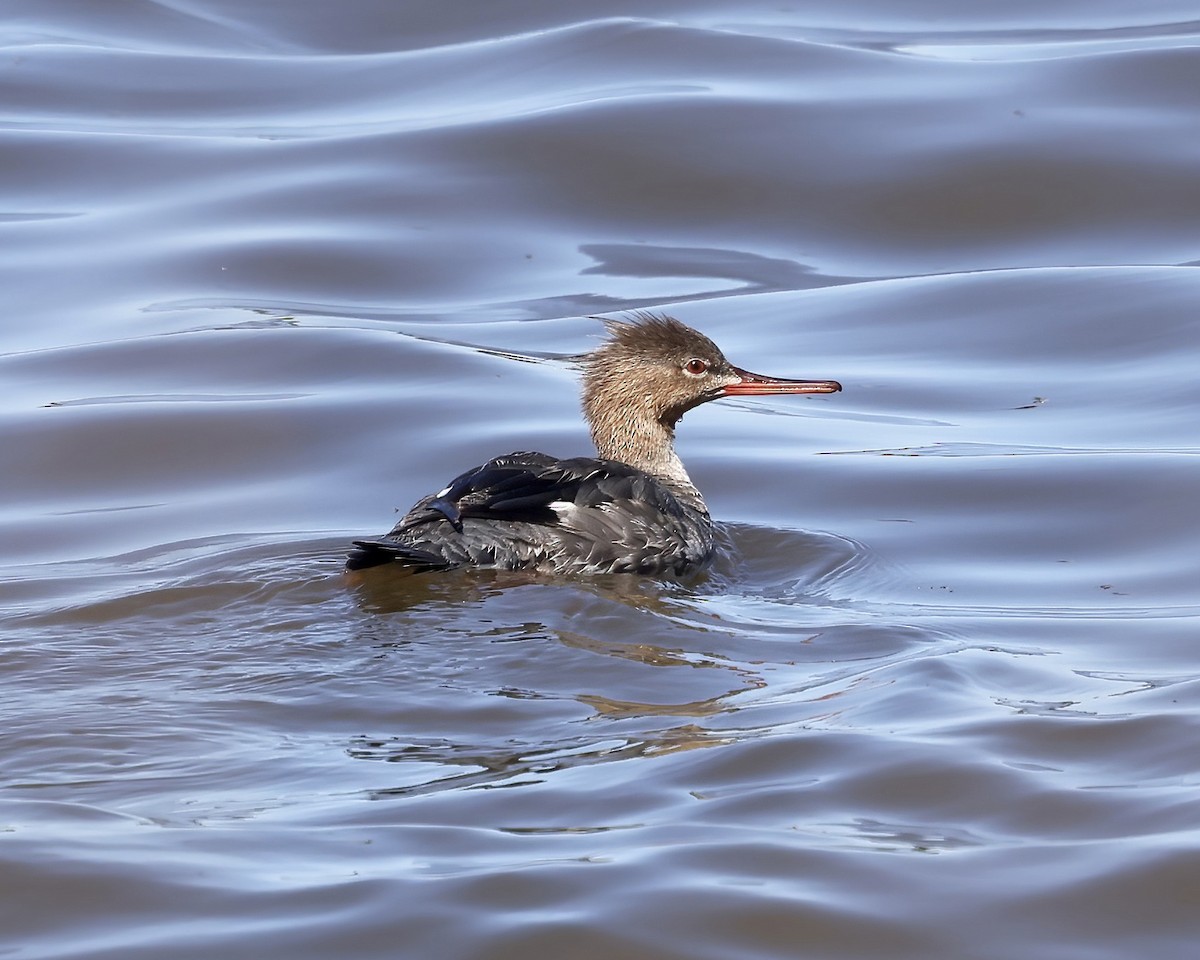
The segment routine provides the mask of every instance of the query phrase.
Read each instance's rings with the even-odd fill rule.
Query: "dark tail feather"
[[[453,565],[436,554],[391,540],[353,540],[354,548],[348,555],[345,570],[350,571],[360,570],[397,561],[412,570],[424,570],[447,569]]]

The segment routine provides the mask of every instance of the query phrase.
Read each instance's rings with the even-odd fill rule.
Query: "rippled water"
[[[15,1],[0,24],[0,257],[7,319],[0,329],[3,748],[0,752],[0,949],[24,958],[486,957],[1191,958],[1200,929],[1200,617],[1198,532],[1200,25],[1188,4],[821,4],[481,4]],[[587,453],[571,360],[600,336],[594,313],[665,309],[714,337],[736,363],[768,373],[842,380],[842,395],[712,403],[681,424],[679,449],[721,523],[722,555],[709,575],[684,584],[617,578],[547,580],[497,573],[341,576],[348,539],[387,530],[400,510],[465,467],[514,448]]]

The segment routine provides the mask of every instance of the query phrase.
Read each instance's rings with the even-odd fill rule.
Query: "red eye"
[[[708,363],[701,359],[697,358],[693,358],[687,362],[684,366],[685,371],[691,375],[696,376],[702,375],[708,371]]]

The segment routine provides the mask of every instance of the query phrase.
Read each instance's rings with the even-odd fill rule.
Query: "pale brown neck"
[[[625,463],[659,479],[682,500],[692,507],[707,513],[706,505],[674,449],[674,423],[665,423],[655,417],[648,397],[631,394],[616,396],[602,384],[588,383],[584,392],[584,412],[590,425],[592,438],[600,457]]]

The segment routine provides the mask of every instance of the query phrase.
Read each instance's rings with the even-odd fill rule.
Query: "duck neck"
[[[674,421],[659,420],[626,399],[619,405],[606,404],[601,408],[585,400],[585,413],[590,425],[592,438],[600,458],[615,460],[636,468],[658,479],[684,504],[705,514],[707,508],[702,496],[691,480],[674,447]]]

